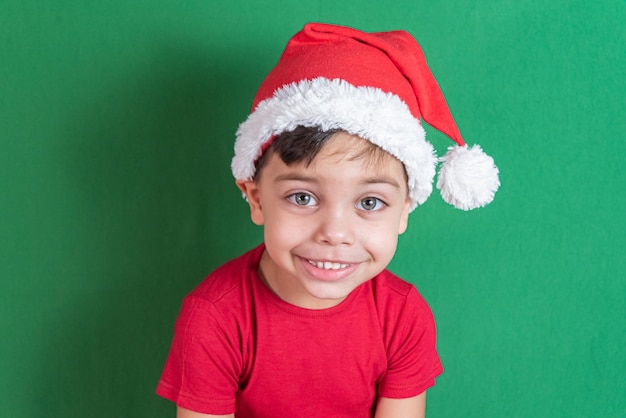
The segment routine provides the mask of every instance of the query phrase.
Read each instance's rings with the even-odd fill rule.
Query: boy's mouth
[[[307,258],[307,262],[312,265],[318,268],[318,269],[331,270],[336,270],[343,269],[347,268],[350,264],[346,264],[342,263],[325,261],[324,262],[320,261],[308,260]]]

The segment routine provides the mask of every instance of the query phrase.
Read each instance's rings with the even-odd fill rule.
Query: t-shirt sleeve
[[[406,398],[418,395],[435,384],[435,378],[444,371],[436,349],[436,327],[432,312],[427,304],[414,287],[407,295],[405,304],[395,319],[395,325],[389,328],[387,350],[388,366],[386,374],[379,383],[378,391],[380,396],[391,398]]]
[[[236,335],[225,326],[223,318],[212,303],[201,298],[188,296],[184,301],[175,325],[173,342],[160,380],[157,387],[157,394],[174,402],[179,406],[198,412],[208,414],[229,414],[235,412],[236,394],[242,362]]]

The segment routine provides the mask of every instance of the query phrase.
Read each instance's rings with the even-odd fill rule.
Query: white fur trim
[[[292,130],[299,126],[311,127],[315,126],[322,130],[339,129],[368,140],[398,158],[404,165],[407,171],[409,194],[411,201],[411,210],[426,200],[431,193],[437,160],[432,145],[425,140],[425,132],[419,122],[411,113],[407,105],[397,96],[372,87],[356,87],[343,80],[337,79],[316,78],[312,80],[305,80],[285,86],[277,90],[272,97],[261,102],[245,122],[239,126],[231,168],[235,178],[241,180],[249,180],[253,178],[255,169],[254,164],[259,157],[263,146],[266,142],[280,133]]]
[[[442,163],[437,182],[437,186],[444,200],[459,209],[468,210],[484,206],[492,201],[496,192],[500,185],[498,174],[499,172],[492,158],[483,152],[479,145],[475,145],[471,147],[463,146],[455,146],[449,147],[447,152],[441,159]]]

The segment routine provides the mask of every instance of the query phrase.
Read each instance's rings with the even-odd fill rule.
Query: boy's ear
[[[250,207],[250,213],[252,222],[259,226],[264,224],[263,214],[260,196],[260,191],[256,182],[252,181],[245,181],[237,180],[236,183],[237,186],[242,192],[245,196],[248,203]]]
[[[403,210],[401,214],[401,218],[399,223],[399,227],[398,234],[403,234],[406,230],[408,226],[408,217],[410,213],[410,210],[409,210],[411,202],[408,196],[404,205]]]

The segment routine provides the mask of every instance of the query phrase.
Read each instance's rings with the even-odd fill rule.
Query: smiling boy
[[[403,165],[392,156],[374,147],[371,143],[344,132],[337,132],[331,136],[313,161],[286,165],[274,151],[267,151],[267,161],[255,180],[237,182],[248,198],[253,222],[264,227],[265,251],[260,261],[259,270],[266,283],[281,299],[294,305],[310,309],[320,309],[332,307],[344,300],[353,290],[379,273],[389,264],[396,248],[397,238],[406,228],[410,204]],[[380,155],[372,162],[373,153]]]
[[[422,118],[458,143],[446,153],[437,184],[445,200],[464,211],[490,203],[499,183],[493,160],[478,147],[466,147],[416,41],[405,32],[364,33],[351,28],[311,23],[291,39],[280,60],[258,91],[251,114],[238,130],[232,167],[236,182],[249,203],[252,222],[264,227],[264,242],[255,249],[215,270],[185,300],[175,328],[175,338],[156,393],[178,404],[177,415],[182,418],[225,416],[230,417],[424,417],[426,391],[443,370],[436,349],[435,326],[431,311],[414,286],[385,270],[396,250],[398,235],[406,231],[409,213],[430,195],[437,160],[418,120]]]

